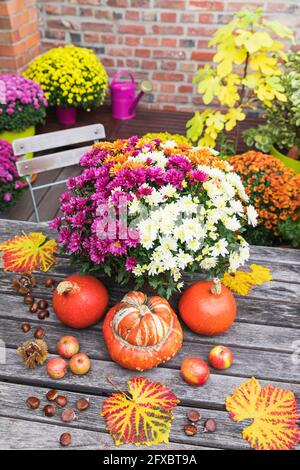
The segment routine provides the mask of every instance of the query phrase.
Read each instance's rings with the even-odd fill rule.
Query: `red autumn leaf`
[[[131,443],[138,445],[142,444],[151,445],[168,442],[169,435],[173,414],[172,410],[180,402],[171,390],[160,383],[152,382],[145,378],[140,377],[136,377],[131,379],[127,382],[127,386],[130,396],[123,392],[115,393],[104,401],[101,415],[104,416],[109,430],[115,441],[116,445]]]

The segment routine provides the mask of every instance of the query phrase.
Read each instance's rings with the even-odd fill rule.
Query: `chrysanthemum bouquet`
[[[9,74],[0,74],[0,132],[5,131],[13,131],[17,132],[22,131],[41,122],[45,119],[47,102],[43,91],[39,85],[31,80],[17,75]]]
[[[22,180],[19,178],[15,164],[17,159],[13,154],[12,146],[7,142],[3,140],[0,140],[0,212],[8,207],[13,205],[16,201],[16,199],[20,194],[23,187],[24,186]]]
[[[86,109],[99,106],[103,103],[108,84],[108,78],[104,67],[93,51],[89,49],[77,47],[73,45],[69,45],[64,47],[53,48],[38,57],[30,63],[24,74],[27,77],[38,83],[44,91],[50,105],[80,107]]]
[[[193,148],[187,144],[179,145],[170,140],[164,144],[158,139],[153,140],[133,137],[128,140],[118,140],[113,143],[106,142],[95,144],[90,152],[83,156],[80,163],[83,168],[81,175],[68,180],[68,191],[61,196],[61,207],[64,217],[55,218],[51,225],[59,231],[59,240],[65,253],[71,253],[72,260],[80,261],[84,271],[99,270],[114,278],[121,284],[134,279],[137,288],[141,288],[145,282],[160,295],[170,296],[175,290],[180,290],[183,285],[183,272],[204,271],[210,276],[221,276],[227,271],[234,271],[249,258],[249,247],[241,234],[246,223],[256,224],[256,213],[253,207],[247,205],[248,199],[239,176],[231,170],[230,165],[216,156],[214,151],[207,148]]]

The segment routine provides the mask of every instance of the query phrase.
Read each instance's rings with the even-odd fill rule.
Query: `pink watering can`
[[[110,85],[112,109],[112,115],[114,119],[128,120],[135,117],[135,109],[142,96],[146,93],[150,93],[153,88],[152,83],[148,80],[142,80],[140,87],[140,91],[136,96],[134,76],[130,72],[121,70],[115,74]],[[126,76],[131,80],[121,80],[121,78]]]

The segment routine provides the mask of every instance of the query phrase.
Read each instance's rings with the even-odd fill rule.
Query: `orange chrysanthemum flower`
[[[241,155],[237,155],[230,158],[229,162],[241,177],[246,187],[246,191],[250,198],[250,202],[254,205],[259,215],[259,222],[276,235],[278,223],[287,219],[296,220],[300,217],[300,175],[296,174],[293,170],[288,168],[278,159],[260,152],[250,151]]]

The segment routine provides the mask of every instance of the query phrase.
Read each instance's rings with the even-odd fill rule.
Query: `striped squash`
[[[166,299],[157,296],[149,297],[142,292],[136,292],[134,291],[127,294],[120,303],[110,309],[105,319],[103,327],[104,339],[112,359],[123,367],[134,370],[144,370],[149,369],[169,360],[181,349],[183,336],[181,327],[176,315],[169,304]]]

